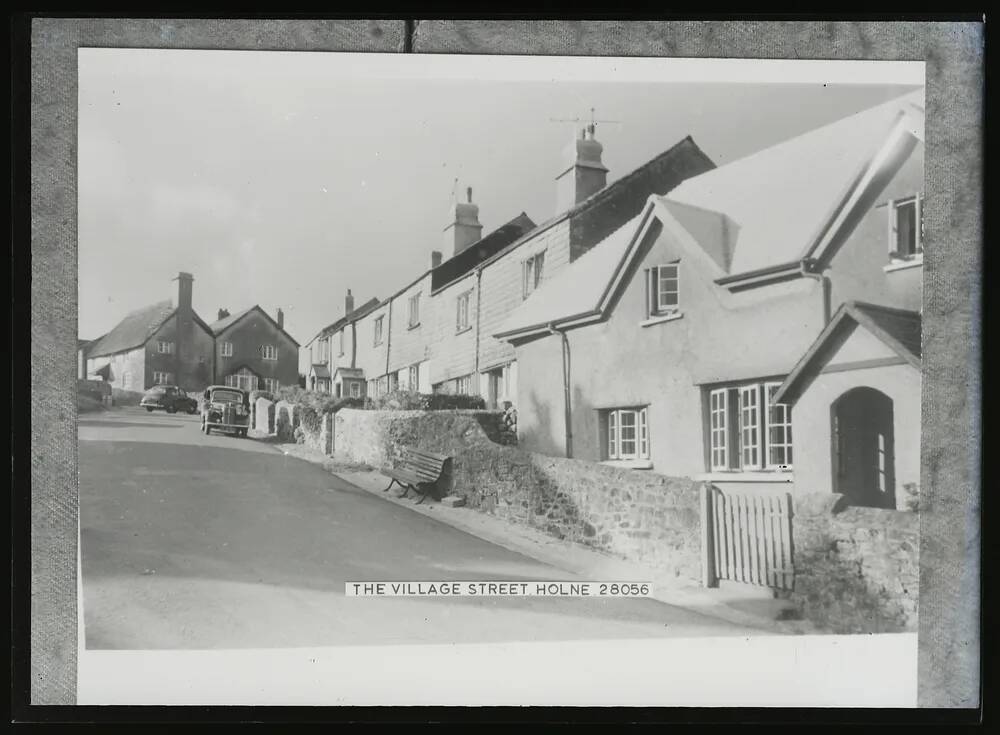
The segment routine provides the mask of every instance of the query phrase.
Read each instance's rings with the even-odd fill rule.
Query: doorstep
[[[714,589],[662,577],[653,569],[639,563],[615,557],[583,545],[559,539],[535,528],[513,523],[464,506],[450,507],[428,497],[419,506],[412,495],[407,498],[397,497],[397,488],[385,493],[391,479],[376,471],[338,462],[316,450],[298,444],[279,444],[274,447],[285,454],[321,465],[337,477],[386,501],[401,505],[494,544],[590,581],[650,582],[653,588],[652,599],[767,633],[800,634],[821,632],[806,621],[780,619],[784,612],[792,608],[791,602],[775,598],[768,588],[723,581]]]

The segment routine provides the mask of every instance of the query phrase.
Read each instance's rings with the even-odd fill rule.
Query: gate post
[[[700,487],[701,523],[701,540],[702,582],[704,587],[713,588],[718,586],[714,549],[714,525],[712,495],[713,490],[711,484],[702,482]]]

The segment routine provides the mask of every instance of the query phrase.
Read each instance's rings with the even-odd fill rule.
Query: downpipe
[[[565,453],[567,458],[572,458],[573,454],[572,410],[570,384],[570,350],[567,336],[565,331],[556,330],[551,322],[547,327],[549,334],[561,336],[563,376],[564,400],[564,413],[566,444]]]
[[[829,278],[825,274],[815,259],[807,258],[800,261],[800,275],[815,280],[820,283],[822,300],[823,323],[824,327],[831,321],[831,283]]]

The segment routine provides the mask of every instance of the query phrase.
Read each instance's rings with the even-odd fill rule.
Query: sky
[[[89,340],[105,334],[130,311],[175,296],[178,271],[194,274],[194,309],[210,324],[221,307],[233,312],[258,304],[272,315],[282,307],[287,331],[302,345],[343,314],[345,290],[352,289],[356,304],[390,295],[428,268],[431,250],[440,249],[453,193],[471,186],[485,235],[524,211],[538,224],[555,215],[555,181],[576,125],[556,119],[597,117],[597,132],[611,183],[689,135],[717,166],[910,91],[923,75],[862,61],[801,74],[800,82],[790,82],[789,63],[801,72],[809,63],[787,62],[776,72],[757,62],[738,61],[704,73],[705,62],[661,59],[637,60],[214,51],[82,49],[79,55],[79,337]]]

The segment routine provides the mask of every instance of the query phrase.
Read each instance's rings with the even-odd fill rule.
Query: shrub
[[[398,390],[376,398],[367,400],[364,407],[371,410],[454,410],[463,409],[482,410],[486,408],[485,400],[480,396],[461,394],[427,394],[406,390]]]
[[[426,408],[429,410],[453,410],[462,409],[485,410],[486,406],[485,400],[481,396],[462,394],[432,394],[427,396],[428,399]]]

